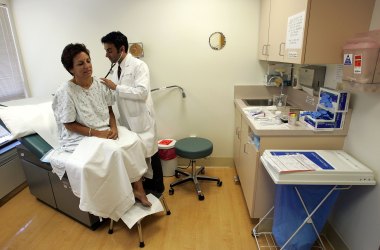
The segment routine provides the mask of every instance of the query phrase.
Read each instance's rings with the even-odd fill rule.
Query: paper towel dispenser
[[[320,66],[308,65],[310,66],[301,67],[299,70],[299,82],[302,87],[305,87],[313,90],[313,94],[316,95],[319,93],[319,89],[324,86],[325,77],[326,71],[326,67],[324,66]]]

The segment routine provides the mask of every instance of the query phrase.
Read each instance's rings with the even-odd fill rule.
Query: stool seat
[[[195,190],[199,200],[204,200],[204,195],[200,187],[198,180],[216,181],[218,187],[222,186],[222,182],[219,178],[202,175],[205,171],[204,166],[200,166],[197,170],[196,164],[196,160],[207,157],[213,152],[213,145],[211,141],[207,139],[198,137],[189,137],[177,141],[175,145],[176,155],[189,160],[189,164],[192,168],[191,174],[185,171],[184,172],[184,168],[176,168],[175,175],[178,179],[182,175],[186,176],[185,177],[170,184],[169,194],[172,195],[175,193],[173,187],[186,182],[191,181],[195,184]]]
[[[198,137],[189,137],[180,140],[176,142],[175,146],[176,154],[181,157],[188,159],[197,159],[204,158],[210,155],[212,155],[211,154],[213,150],[213,146],[212,142],[207,139]]]

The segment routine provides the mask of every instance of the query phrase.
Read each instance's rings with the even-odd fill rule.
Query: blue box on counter
[[[314,129],[315,130],[328,130],[343,129],[344,125],[345,117],[346,113],[344,112],[331,112],[321,107],[317,107],[317,111],[326,111],[328,115],[328,119],[316,119],[309,115],[302,116],[302,110],[301,113],[302,121],[308,126]]]
[[[329,89],[327,88],[322,88],[321,86],[319,94],[319,101],[318,105],[324,108],[329,110],[343,112],[347,112],[349,104],[350,94],[348,91],[336,90]],[[329,102],[328,102],[331,106],[332,107],[326,106],[326,100],[327,98]]]

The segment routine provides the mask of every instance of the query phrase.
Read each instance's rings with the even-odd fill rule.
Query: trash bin
[[[176,141],[172,139],[164,139],[159,141],[158,142],[158,152],[162,167],[163,176],[167,177],[172,176],[175,174],[175,170],[177,166],[177,157],[175,151],[175,145]]]
[[[272,229],[273,235],[277,244],[282,247],[301,224],[303,223],[307,216],[306,212],[295,190],[296,185],[276,185],[273,226]],[[334,186],[326,185],[297,185],[298,190],[309,213],[320,203],[331,190]],[[317,237],[311,223],[306,223],[298,232],[295,236],[287,245],[284,249],[311,249]],[[329,214],[338,196],[339,191],[334,191],[325,201],[313,215],[312,220],[318,233],[321,232],[327,220]]]

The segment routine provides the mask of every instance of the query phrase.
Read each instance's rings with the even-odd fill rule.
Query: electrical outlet
[[[308,103],[312,105],[315,105],[315,98],[310,96],[307,96],[306,99],[306,103]]]

